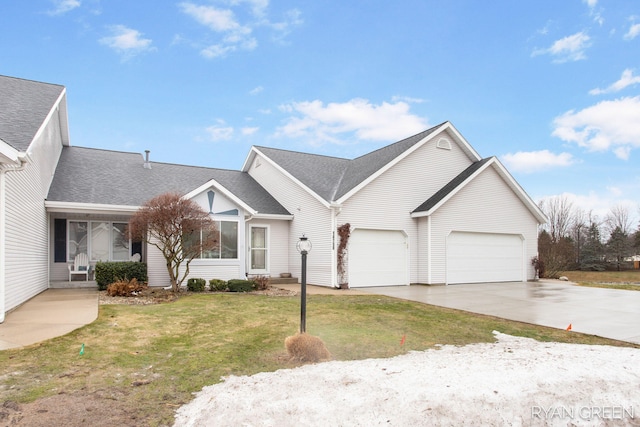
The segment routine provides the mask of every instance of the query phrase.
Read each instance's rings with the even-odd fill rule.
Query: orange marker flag
[[[401,346],[404,345],[406,338],[406,334],[403,334],[402,338],[401,339],[400,344]]]
[[[567,331],[571,331],[572,329],[572,324],[570,323],[568,327],[566,329]]]

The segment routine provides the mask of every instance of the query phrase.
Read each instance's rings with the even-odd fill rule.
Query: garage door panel
[[[371,230],[359,229],[352,233],[349,243],[348,261],[349,271],[349,287],[402,285],[408,284],[407,275],[408,261],[406,236],[400,231],[378,230]]]
[[[523,242],[519,235],[482,233],[452,232],[447,239],[447,283],[476,283],[498,281],[521,281],[523,277]]]

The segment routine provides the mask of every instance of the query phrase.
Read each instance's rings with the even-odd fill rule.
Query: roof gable
[[[530,211],[540,224],[544,223],[548,220],[545,215],[522,188],[508,172],[496,157],[489,157],[473,163],[413,211],[411,215],[413,217],[429,216],[467,185],[484,170],[489,167],[493,167],[505,182],[514,192],[519,199]]]
[[[453,139],[461,146],[463,150],[473,161],[481,158],[448,121],[413,136],[389,145],[352,160],[264,147],[253,147],[243,167],[244,172],[248,170],[257,153],[263,155],[291,179],[300,185],[326,205],[336,202],[341,203],[378,176],[435,136],[445,131],[450,132]]]
[[[26,152],[34,138],[52,111],[64,96],[65,88],[59,85],[44,83],[4,76],[0,76],[0,127],[0,139],[17,151]]]
[[[121,152],[78,147],[64,147],[46,201],[53,202],[78,203],[99,205],[140,206],[146,201],[162,193],[173,192],[186,195],[203,186],[209,186],[214,182],[228,193],[233,195],[246,206],[251,207],[252,212],[275,215],[291,215],[262,186],[246,173],[237,171],[151,162],[151,168],[144,168],[144,159],[140,153]]]

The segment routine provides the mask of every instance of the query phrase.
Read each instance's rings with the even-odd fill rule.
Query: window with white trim
[[[445,138],[440,138],[437,142],[436,144],[437,148],[445,149],[447,150],[451,150],[451,144],[449,140]]]
[[[91,261],[129,261],[131,254],[131,240],[124,234],[128,223],[105,221],[82,221],[68,220],[67,247],[68,261],[74,261],[76,254],[85,253],[89,255]]]
[[[238,222],[234,221],[215,221],[218,235],[217,241],[220,242],[219,247],[213,250],[202,250],[199,258],[204,259],[238,259]],[[200,245],[204,237],[202,233],[207,232],[202,230],[195,236],[190,236],[188,244],[195,244]]]

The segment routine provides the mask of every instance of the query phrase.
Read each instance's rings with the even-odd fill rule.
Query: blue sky
[[[1,2],[3,34],[0,38],[0,74],[66,85],[72,145],[138,152],[150,149],[152,160],[239,170],[252,144],[352,158],[449,120],[483,157],[497,156],[535,201],[562,194],[579,207],[603,217],[612,206],[627,206],[632,215],[638,216],[640,192],[640,4],[637,0],[492,0],[404,1],[196,0],[178,1],[156,0],[35,0]]]

